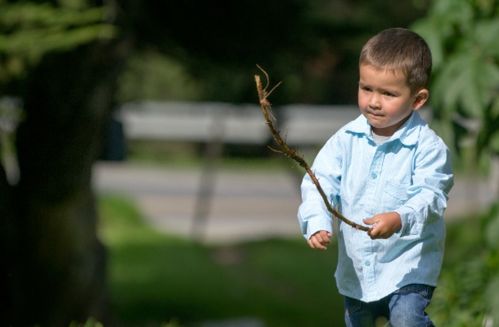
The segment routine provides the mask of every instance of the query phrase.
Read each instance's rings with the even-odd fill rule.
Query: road
[[[199,169],[172,169],[138,166],[125,163],[110,164],[106,163],[97,163],[94,169],[94,187],[100,193],[117,193],[125,195],[133,199],[148,221],[159,230],[188,237],[195,237],[206,243],[225,243],[274,237],[298,237],[300,234],[296,217],[296,212],[300,202],[297,179],[284,169],[280,171],[273,168],[271,172],[231,170],[218,171],[209,177],[213,182],[213,191],[210,201],[200,202],[198,196],[203,175]],[[446,215],[447,220],[484,209],[495,197],[486,181],[474,179],[463,180],[457,179],[451,192]]]
[[[215,172],[212,177],[214,182],[212,199],[207,206],[205,220],[200,220],[196,237],[202,237],[204,242],[228,242],[276,236],[298,236],[299,232],[296,217],[296,211],[300,200],[295,181],[285,173],[276,173],[233,171]],[[94,180],[96,189],[100,192],[120,193],[132,198],[149,221],[156,227],[161,230],[190,237],[194,235],[194,216],[201,216],[196,210],[202,205],[197,201],[202,174],[200,170],[188,169],[179,169],[171,170],[155,168],[148,168],[119,164],[99,164],[95,167]]]

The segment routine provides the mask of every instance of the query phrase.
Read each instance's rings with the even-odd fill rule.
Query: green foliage
[[[453,222],[449,225],[446,246],[446,254],[440,280],[430,307],[430,314],[437,326],[492,326],[499,322],[499,277],[499,245],[498,241],[499,231],[499,202],[491,210],[477,217],[472,217]],[[487,325],[486,322],[494,322],[495,324]]]
[[[21,76],[29,66],[35,64],[44,54],[55,51],[65,51],[96,40],[112,38],[116,34],[115,26],[105,22],[105,10],[101,7],[89,7],[80,1],[61,1],[62,5],[56,6],[47,3],[29,2],[8,3],[0,0],[0,84]]]
[[[93,318],[89,318],[86,322],[82,323],[73,322],[69,324],[69,327],[104,327],[102,323],[99,322]]]
[[[274,81],[283,80],[283,85],[272,95],[275,104],[297,103],[352,103],[356,101],[356,87],[358,76],[358,56],[361,46],[373,32],[391,26],[406,26],[423,15],[427,0],[419,0],[417,7],[414,0],[391,3],[381,0],[337,1],[321,0],[254,0],[224,1],[215,7],[211,1],[183,1],[124,1],[120,3],[122,11],[127,13],[127,31],[131,32],[140,49],[153,49],[164,54],[169,58],[175,58],[171,62],[182,66],[181,70],[202,86],[198,89],[201,100],[235,102],[255,102],[255,92],[253,76],[257,71],[255,64],[259,64],[269,72]],[[164,95],[158,92],[144,95],[162,99],[166,97],[175,100],[184,98],[183,92],[177,97],[173,91],[184,92],[178,87],[173,87],[171,81],[163,86]],[[138,75],[128,81],[135,84],[138,90],[142,89],[141,84],[151,85],[159,81],[157,70],[151,75]],[[156,64],[159,70],[164,71],[160,61],[147,62],[141,57],[144,66],[151,67]],[[133,92],[135,87],[126,87]],[[186,24],[186,17],[192,23]],[[179,85],[185,82],[180,78]]]
[[[200,99],[201,89],[200,83],[192,78],[181,64],[172,58],[160,54],[151,50],[137,53],[128,61],[128,67],[120,79],[120,84],[118,97],[118,101],[123,102],[147,99],[164,100],[187,100],[191,101]]]
[[[434,77],[432,93],[432,102],[437,128],[448,141],[453,141],[458,153],[467,144],[473,144],[476,151],[475,160],[478,160],[481,154],[499,153],[499,44],[496,39],[499,34],[499,0],[436,0],[427,17],[418,21],[413,27],[425,37],[431,47],[434,59]]]

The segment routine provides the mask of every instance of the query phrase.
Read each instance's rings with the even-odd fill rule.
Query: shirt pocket
[[[402,183],[395,181],[391,180],[386,182],[382,191],[382,196],[381,200],[385,211],[389,211],[394,210],[398,208],[405,203],[408,199],[408,189],[410,184],[406,183]]]

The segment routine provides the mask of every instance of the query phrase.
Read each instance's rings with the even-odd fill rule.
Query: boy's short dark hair
[[[432,63],[431,51],[425,40],[416,33],[404,28],[389,28],[381,32],[369,39],[362,49],[359,61],[359,65],[366,64],[379,68],[391,70],[400,70],[405,74],[408,85],[412,91],[427,87],[431,75]]]

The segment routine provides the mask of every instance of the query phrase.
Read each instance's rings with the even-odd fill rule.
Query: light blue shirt
[[[441,139],[432,131],[418,113],[414,112],[407,122],[386,141],[378,145],[371,136],[371,127],[362,115],[342,128],[329,139],[319,152],[313,163],[312,169],[332,204],[342,212],[346,218],[363,225],[362,220],[378,214],[393,211],[399,213],[402,221],[401,229],[389,238],[372,240],[366,233],[341,222],[337,231],[339,254],[335,276],[339,293],[366,302],[377,301],[407,284],[418,283],[435,286],[441,269],[444,250],[445,228],[443,217],[448,194],[453,184],[453,177],[448,149]],[[332,219],[311,179],[306,174],[302,183],[302,202],[298,211],[298,218],[302,232],[306,239],[319,230],[332,231]]]

